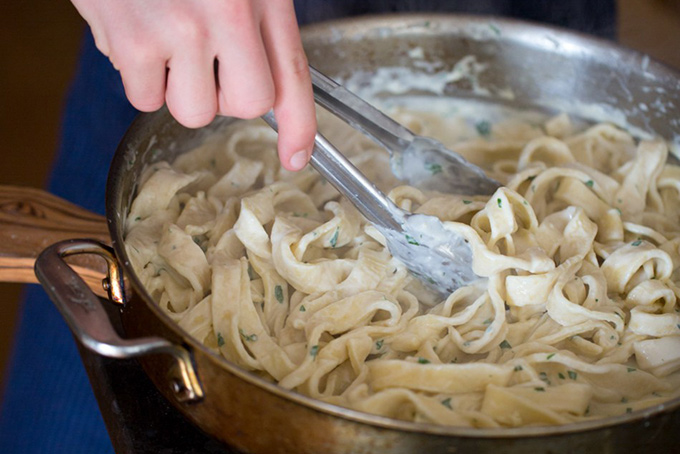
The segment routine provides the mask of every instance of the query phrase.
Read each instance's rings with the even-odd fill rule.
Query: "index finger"
[[[317,128],[314,99],[307,59],[302,46],[299,30],[292,1],[268,2],[263,11],[262,28],[262,35],[273,76],[276,94],[274,111],[279,127],[278,151],[283,166],[289,170],[300,170],[306,165],[311,154]]]

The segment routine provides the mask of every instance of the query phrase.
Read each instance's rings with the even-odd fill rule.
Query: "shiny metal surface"
[[[176,407],[204,431],[249,453],[396,453],[425,452],[582,453],[667,451],[668,446],[677,446],[680,423],[680,400],[613,418],[555,427],[529,427],[517,429],[479,430],[396,421],[329,405],[280,388],[223,360],[186,335],[151,300],[130,267],[123,243],[123,225],[144,164],[174,157],[198,145],[205,136],[215,133],[232,119],[218,119],[210,127],[197,131],[184,129],[171,119],[167,111],[139,117],[123,140],[112,165],[107,192],[107,215],[114,248],[134,291],[122,314],[128,336],[158,336],[189,349],[206,395],[200,402],[188,405],[178,401],[167,385],[168,361],[162,358],[145,358],[141,362],[156,385]],[[642,55],[608,43],[563,31],[512,21],[475,17],[422,15],[418,16],[367,18],[315,25],[304,30],[303,39],[311,63],[335,79],[363,73],[369,76],[384,67],[409,68],[418,74],[434,75],[439,71],[450,70],[464,57],[471,54],[488,69],[478,74],[476,86],[466,79],[444,84],[436,95],[475,98],[498,104],[568,112],[587,120],[607,119],[645,135],[660,136],[674,143],[680,132],[680,76]],[[415,62],[408,52],[417,47],[422,49],[423,59]]]
[[[501,186],[498,182],[488,177],[482,169],[468,162],[460,155],[448,149],[440,142],[432,138],[418,136],[324,74],[310,66],[312,82],[316,101],[322,106],[357,130],[368,136],[388,151],[392,170],[396,177],[410,185],[424,189],[457,194],[479,194],[490,195]]]
[[[166,354],[175,358],[176,365],[167,373],[178,401],[189,402],[200,399],[203,395],[203,391],[199,383],[187,350],[160,337],[150,337],[134,339],[122,339],[115,330],[99,300],[74,270],[65,262],[64,258],[79,254],[94,254],[106,259],[109,271],[106,280],[110,298],[117,303],[125,303],[124,296],[119,291],[122,287],[122,277],[119,272],[118,265],[112,250],[103,244],[93,240],[67,240],[55,244],[44,250],[36,260],[35,271],[41,284],[57,307],[74,335],[86,348],[103,356],[114,358],[131,358],[145,355]]]

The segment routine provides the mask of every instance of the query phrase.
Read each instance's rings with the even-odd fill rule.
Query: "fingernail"
[[[292,155],[290,162],[290,167],[295,170],[300,170],[307,164],[309,153],[305,150],[301,150]]]

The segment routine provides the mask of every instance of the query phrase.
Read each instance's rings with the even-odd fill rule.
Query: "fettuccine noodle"
[[[159,162],[147,169],[127,219],[126,246],[133,266],[150,295],[181,328],[227,360],[277,382],[280,386],[338,405],[393,418],[432,423],[485,428],[562,424],[628,413],[680,395],[680,271],[680,168],[667,163],[668,150],[664,142],[637,141],[626,132],[604,123],[578,130],[565,114],[537,126],[515,121],[475,125],[460,119],[398,110],[395,115],[417,133],[437,137],[504,184],[492,197],[426,193],[392,179],[386,153],[365,138],[321,117],[322,131],[404,210],[439,216],[451,230],[466,234],[473,249],[473,270],[484,279],[437,301],[385,248],[382,236],[345,200],[311,168],[293,174],[281,168],[276,155],[276,135],[261,122],[241,122],[172,163]]]

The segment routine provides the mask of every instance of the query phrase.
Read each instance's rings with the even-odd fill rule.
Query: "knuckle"
[[[221,112],[226,115],[244,119],[251,119],[259,117],[266,113],[273,107],[275,99],[273,90],[267,90],[264,92],[259,92],[257,96],[223,96],[222,103]]]
[[[298,50],[300,51],[295,52],[289,62],[290,67],[289,68],[290,73],[299,81],[307,81],[311,79],[309,71],[308,62],[306,55],[302,49]]]
[[[209,32],[203,20],[195,14],[189,11],[184,11],[183,14],[174,15],[171,21],[168,25],[168,29],[172,30],[173,38],[176,42],[181,43],[186,46],[195,47],[205,42],[208,38]]]
[[[214,118],[216,113],[215,110],[211,110],[197,111],[193,112],[180,109],[172,108],[168,105],[170,112],[177,121],[184,126],[190,128],[199,128],[208,125]]]
[[[235,105],[227,104],[226,109],[226,115],[232,116],[244,119],[253,119],[261,116],[271,109],[272,103],[253,101],[255,102],[250,102],[240,103]]]
[[[124,41],[119,42],[111,51],[109,56],[111,61],[117,65],[116,69],[129,68],[137,68],[145,66],[150,62],[156,62],[161,58],[162,50],[161,46],[153,41],[137,35],[127,37]]]
[[[247,24],[252,22],[253,18],[253,10],[251,0],[230,0],[223,3],[223,11],[224,17],[228,18],[229,22],[235,24]]]
[[[133,106],[138,110],[144,112],[152,112],[157,110],[163,105],[164,101],[162,96],[135,95],[128,94],[128,98]]]

